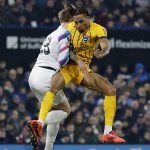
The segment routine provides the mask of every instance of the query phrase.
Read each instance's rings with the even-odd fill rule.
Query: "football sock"
[[[112,131],[112,127],[115,114],[116,110],[116,96],[105,96],[104,103],[104,107],[105,119],[105,123],[104,134],[106,134]]]
[[[46,139],[45,149],[43,150],[53,150],[53,144],[55,141],[56,137],[58,133],[59,127],[59,123],[55,123],[57,124],[51,124],[47,126],[47,130]]]
[[[41,122],[45,121],[45,119],[48,113],[52,107],[55,95],[55,94],[49,91],[44,95],[44,97],[42,101],[39,115],[39,121]]]
[[[67,113],[61,110],[52,110],[54,111],[49,112],[46,117],[45,122],[45,124],[49,125],[50,124],[59,123],[60,122],[66,118],[67,118]]]
[[[104,130],[104,134],[107,134],[112,131],[112,126],[111,125],[109,126],[110,125],[105,125]]]

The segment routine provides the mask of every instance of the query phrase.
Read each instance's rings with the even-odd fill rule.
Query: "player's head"
[[[65,8],[61,10],[58,14],[58,16],[60,23],[68,23],[72,21],[73,19],[73,18],[69,11],[67,11],[69,10]]]
[[[90,16],[87,9],[86,10],[85,6],[79,5],[75,5],[68,3],[67,3],[66,7],[69,11],[70,13],[73,17],[75,24],[76,27],[78,31],[82,33],[86,31],[85,30],[89,27],[90,23]]]
[[[84,32],[89,28],[90,24],[90,18],[89,14],[87,10],[84,6],[80,5],[78,6],[76,6],[76,12],[74,16],[73,17],[75,24],[76,27],[79,32],[83,33]]]

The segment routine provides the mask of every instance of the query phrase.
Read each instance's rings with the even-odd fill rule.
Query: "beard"
[[[84,33],[86,31],[83,29],[79,29],[77,30],[81,33]]]
[[[82,29],[80,29],[79,32],[82,33],[85,31]]]

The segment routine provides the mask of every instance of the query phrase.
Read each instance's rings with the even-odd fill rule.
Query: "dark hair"
[[[83,14],[87,16],[90,16],[88,10],[84,7],[86,6],[80,5],[76,5],[76,11],[75,15],[78,15]]]
[[[65,8],[61,10],[58,14],[58,16],[60,23],[64,22],[68,22],[72,19],[72,15],[70,13],[68,9]]]
[[[74,16],[76,12],[76,6],[66,1],[64,7],[64,8],[68,10],[71,15]]]
[[[67,9],[68,9],[68,10],[72,16],[77,15],[83,14],[87,16],[90,16],[88,11],[85,7],[85,6],[79,4],[77,5],[72,4],[68,2],[67,1],[64,7]]]

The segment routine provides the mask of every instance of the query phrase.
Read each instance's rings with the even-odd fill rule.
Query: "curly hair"
[[[68,10],[72,16],[83,14],[87,16],[90,16],[88,10],[85,8],[87,7],[79,4],[75,5],[68,2],[65,2],[67,3],[63,6],[67,9],[68,9]]]

